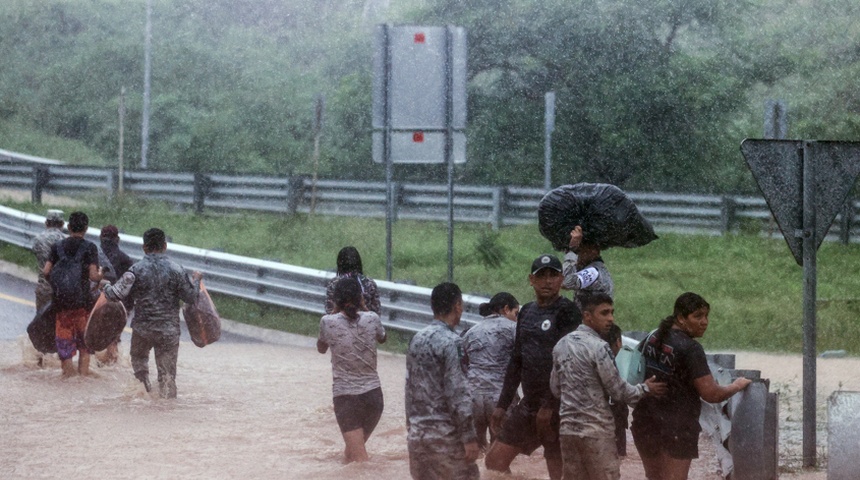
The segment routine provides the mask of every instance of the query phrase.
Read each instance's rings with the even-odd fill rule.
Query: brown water
[[[45,368],[37,368],[28,352],[27,340],[0,342],[0,477],[4,479],[76,478],[339,479],[409,479],[405,434],[403,396],[404,357],[380,353],[379,368],[386,403],[384,414],[367,447],[372,460],[364,464],[341,464],[343,443],[332,411],[329,355],[320,355],[310,347],[261,344],[217,343],[200,349],[185,341],[180,348],[177,383],[179,394],[177,400],[161,400],[148,395],[132,375],[126,354],[119,365],[93,368],[100,377],[61,379],[56,359]],[[548,479],[542,457],[535,455],[516,459],[510,476],[481,471],[484,479]],[[690,478],[716,480],[715,459],[703,443],[702,457],[694,463]],[[645,478],[631,441],[622,468],[622,478]]]

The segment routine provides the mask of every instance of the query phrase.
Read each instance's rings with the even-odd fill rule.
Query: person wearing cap
[[[577,226],[571,231],[569,245],[564,257],[564,264],[563,271],[564,277],[563,288],[574,292],[574,300],[581,308],[581,296],[599,293],[606,293],[610,298],[614,298],[614,284],[607,268],[600,254],[601,250],[597,245],[584,239],[583,231],[581,226]]]
[[[552,351],[558,341],[581,323],[580,309],[570,300],[560,295],[563,277],[561,261],[553,255],[543,254],[533,261],[529,278],[530,285],[534,288],[536,300],[525,304],[519,312],[513,351],[507,367],[504,383],[491,420],[491,428],[497,435],[496,441],[490,448],[484,461],[489,470],[507,472],[516,455],[523,454],[529,455],[540,446],[544,446],[544,455],[551,480],[560,480],[562,473],[562,463],[559,439],[559,403],[550,390],[550,376],[552,369]],[[505,419],[506,411],[512,402],[520,385],[524,396],[512,410],[509,417]]]
[[[45,219],[45,230],[34,237],[32,244],[32,250],[37,262],[39,271],[37,284],[35,289],[36,307],[37,312],[42,310],[52,298],[52,289],[46,277],[42,271],[45,265],[50,258],[51,249],[54,244],[66,238],[62,230],[65,223],[62,210],[48,210]]]
[[[201,272],[195,271],[189,276],[181,266],[166,255],[167,246],[166,235],[161,229],[152,228],[143,233],[143,244],[144,258],[137,262],[113,285],[108,285],[103,289],[108,300],[118,301],[130,296],[135,302],[135,313],[131,323],[133,332],[129,351],[134,375],[143,385],[148,393],[151,389],[149,374],[149,361],[150,351],[154,350],[159,392],[161,398],[176,398],[177,390],[175,381],[180,339],[180,302],[191,303],[196,301],[200,291]]]
[[[119,248],[119,241],[118,228],[113,225],[106,225],[101,229],[100,236],[100,253],[103,253],[110,267],[105,273],[105,280],[115,283],[121,277],[125,274],[134,263],[128,255]],[[110,343],[107,348],[104,356],[102,362],[109,365],[117,362],[119,356],[118,345],[121,339],[118,337],[115,341]],[[133,307],[133,298],[127,297],[121,301],[129,313]]]

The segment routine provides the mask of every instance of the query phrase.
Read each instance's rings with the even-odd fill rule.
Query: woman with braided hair
[[[381,386],[377,370],[377,343],[385,343],[386,333],[377,314],[366,309],[359,280],[352,278],[343,278],[334,285],[333,300],[337,308],[336,312],[321,317],[317,350],[324,355],[330,347],[333,378],[333,401],[335,416],[345,442],[345,463],[368,460],[365,444],[380,419],[384,406]]]
[[[752,381],[741,376],[725,387],[717,384],[710,371],[703,347],[693,339],[703,337],[709,322],[710,305],[698,294],[687,292],[676,298],[673,314],[663,319],[655,332],[646,339],[641,346],[646,362],[645,378],[656,376],[658,381],[668,383],[668,393],[661,397],[645,397],[636,404],[633,413],[632,431],[635,445],[641,457],[647,478],[651,480],[686,480],[693,457],[698,459],[698,438],[701,428],[699,422],[701,403],[700,399],[710,403],[720,403],[747,387]]]

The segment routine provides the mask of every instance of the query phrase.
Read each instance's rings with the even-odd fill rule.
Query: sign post
[[[748,140],[741,143],[741,150],[748,165],[774,216],[797,263],[803,267],[803,460],[804,466],[816,466],[816,355],[817,329],[816,325],[817,251],[846,199],[860,172],[860,143],[787,140]]]
[[[555,123],[555,92],[547,92],[545,96],[545,163],[544,190],[548,192],[551,188],[551,138],[554,131]]]
[[[466,84],[466,37],[464,28],[454,27],[390,26],[386,24],[377,27],[375,41],[373,96],[373,158],[376,163],[385,163],[388,206],[386,212],[386,276],[389,281],[392,277],[392,225],[394,218],[393,164],[447,164],[448,182],[448,280],[453,282],[453,212],[454,164],[465,162]]]

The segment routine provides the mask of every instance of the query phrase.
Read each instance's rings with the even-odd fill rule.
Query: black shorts
[[[652,425],[646,425],[642,422],[634,421],[631,429],[635,446],[641,457],[653,458],[664,452],[673,458],[681,460],[698,458],[698,441],[700,428],[693,427],[689,428],[670,428],[666,426]]]
[[[334,397],[333,402],[336,419],[342,433],[363,428],[365,437],[369,436],[378,424],[384,407],[383,396],[381,388],[377,388],[358,395],[345,395]]]
[[[559,416],[557,411],[552,415],[551,423],[554,433],[554,441],[550,442],[543,441],[537,436],[536,421],[536,413],[529,412],[527,408],[520,404],[511,410],[501,429],[497,440],[503,443],[520,449],[522,453],[529,455],[540,446],[544,446],[544,457],[550,459],[561,458],[561,449],[559,439]]]

